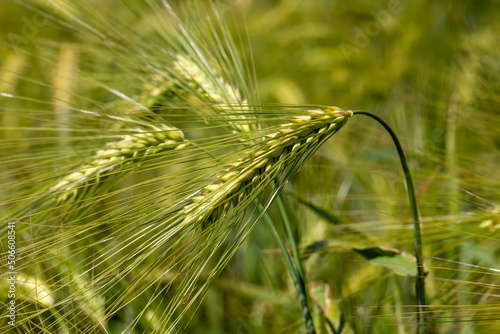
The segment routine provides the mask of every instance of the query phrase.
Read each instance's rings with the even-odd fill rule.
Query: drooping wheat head
[[[283,124],[279,130],[265,135],[259,144],[253,146],[244,151],[244,156],[227,166],[216,176],[216,181],[204,187],[197,195],[190,198],[193,203],[186,206],[183,212],[185,216],[183,224],[201,224],[205,226],[211,222],[218,221],[228,210],[231,205],[236,206],[246,194],[251,193],[255,185],[263,182],[270,177],[269,173],[276,176],[287,167],[290,162],[324,139],[337,131],[346,123],[348,118],[352,115],[352,111],[344,111],[336,107],[327,107],[320,109],[306,111],[306,115],[294,117],[291,123]]]

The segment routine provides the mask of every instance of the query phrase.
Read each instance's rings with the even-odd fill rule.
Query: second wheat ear
[[[99,150],[94,154],[93,158],[86,163],[76,168],[69,174],[61,179],[57,184],[50,188],[55,195],[58,202],[63,202],[77,197],[79,194],[84,193],[89,186],[99,184],[101,178],[119,172],[127,166],[131,166],[140,162],[149,157],[151,157],[160,152],[168,150],[177,150],[185,147],[190,144],[185,139],[182,131],[172,126],[164,124],[158,124],[156,125],[148,125],[149,129],[141,128],[136,128],[128,135],[121,136],[121,140],[108,142],[105,148]]]

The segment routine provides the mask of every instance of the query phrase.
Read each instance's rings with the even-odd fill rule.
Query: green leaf
[[[417,272],[416,261],[414,256],[406,252],[396,249],[390,247],[373,245],[366,245],[364,240],[343,242],[342,240],[334,240],[324,239],[308,244],[304,250],[304,254],[308,257],[315,253],[322,253],[323,255],[334,252],[340,249],[358,253],[375,265],[389,269],[399,276],[416,276]]]
[[[375,265],[389,269],[399,276],[417,276],[416,260],[414,256],[405,252],[390,248],[382,247],[370,247],[372,248],[360,249],[353,249]]]
[[[304,205],[310,209],[326,221],[333,224],[340,224],[345,223],[343,219],[339,217],[334,215],[327,210],[316,205],[298,196],[296,196],[296,198],[300,203]]]

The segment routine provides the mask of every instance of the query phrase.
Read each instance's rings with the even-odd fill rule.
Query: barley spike
[[[197,92],[204,101],[210,103],[212,108],[217,112],[226,115],[229,123],[232,128],[238,132],[248,132],[259,129],[259,125],[255,122],[242,122],[242,115],[234,115],[235,107],[243,114],[248,113],[244,116],[248,120],[256,118],[248,114],[251,112],[247,101],[241,95],[238,89],[225,82],[222,78],[216,75],[209,75],[205,72],[193,61],[177,53],[173,66],[175,72],[182,78],[182,82],[186,82],[190,88]],[[233,115],[227,115],[230,111]]]
[[[89,181],[94,180],[95,185],[100,182],[100,177],[117,171],[125,166],[134,164],[161,151],[181,149],[190,144],[185,139],[182,131],[170,125],[161,124],[156,126],[150,125],[151,130],[146,130],[142,128],[133,128],[134,134],[121,136],[121,140],[106,143],[106,148],[97,151],[89,162],[77,168],[68,175],[64,177],[54,186],[49,189],[53,192],[57,194],[57,202],[63,202],[75,197],[84,190]]]
[[[306,111],[307,115],[293,118],[290,122],[282,125],[278,130],[266,134],[259,143],[252,146],[246,150],[243,157],[226,167],[216,176],[216,180],[199,191],[198,195],[189,199],[192,203],[185,206],[182,212],[184,216],[183,224],[187,225],[194,224],[200,224],[204,227],[222,217],[230,209],[231,205],[236,206],[260,183],[268,177],[267,173],[271,171],[275,175],[286,168],[289,159],[296,154],[300,155],[308,148],[340,129],[352,115],[352,111],[345,111],[336,107],[326,107],[321,109]]]

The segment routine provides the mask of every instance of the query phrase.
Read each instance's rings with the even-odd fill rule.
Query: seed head
[[[306,150],[323,139],[337,131],[346,123],[352,112],[342,110],[336,107],[328,107],[320,109],[311,110],[305,115],[293,118],[290,123],[283,124],[277,131],[272,131],[265,135],[259,143],[245,150],[243,157],[225,167],[216,177],[215,181],[201,189],[198,196],[190,198],[192,203],[185,206],[182,212],[185,217],[182,224],[200,224],[205,227],[212,222],[218,221],[232,206],[234,207],[252,193],[254,189],[262,184],[268,184],[269,180],[268,174],[275,176],[286,169],[290,162],[300,158]]]
[[[189,144],[184,138],[184,134],[178,129],[169,125],[162,124],[162,125],[151,126],[151,130],[147,130],[139,128],[134,129],[135,133],[128,135],[124,135],[121,140],[107,143],[105,148],[96,152],[91,160],[68,175],[61,180],[54,186],[49,189],[53,192],[57,194],[57,202],[63,202],[75,197],[80,193],[84,192],[87,185],[99,183],[101,177],[118,171],[125,166],[137,163],[159,152],[167,150],[177,150],[183,148]]]

